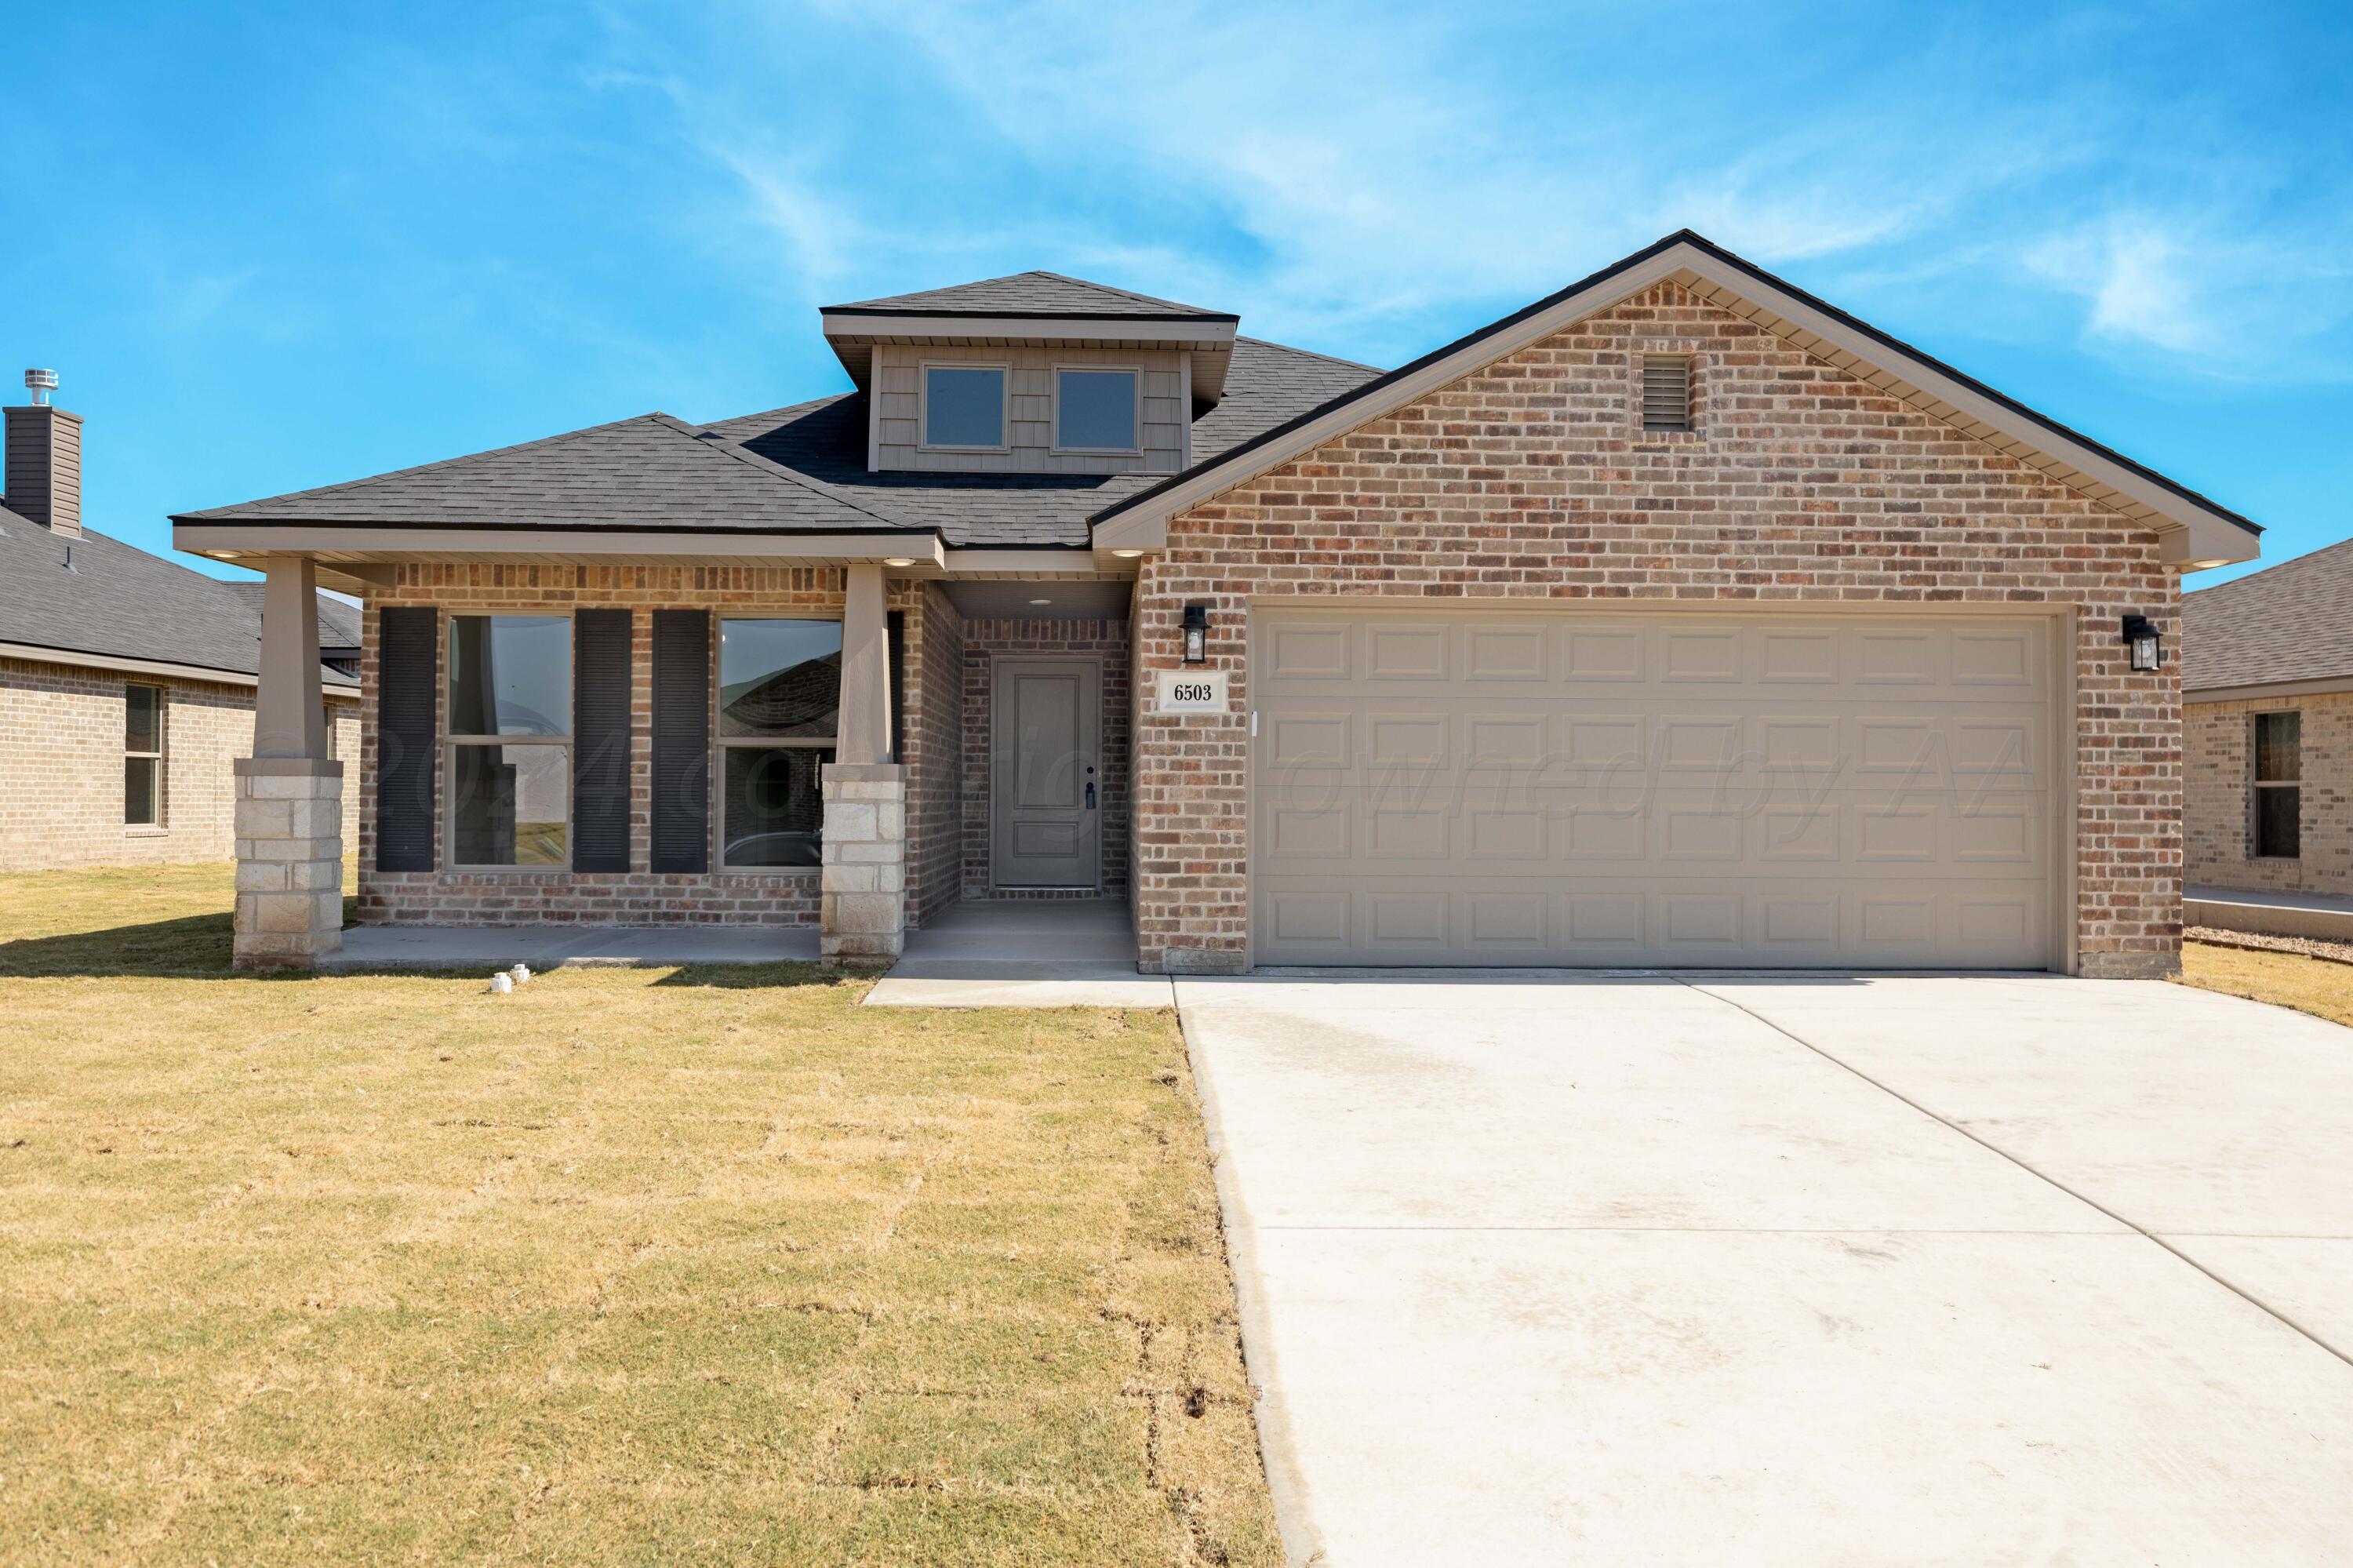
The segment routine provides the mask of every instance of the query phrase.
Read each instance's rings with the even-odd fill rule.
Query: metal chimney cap
[[[24,383],[30,393],[35,406],[46,406],[48,401],[48,395],[59,387],[58,372],[51,368],[27,368],[24,374]]]

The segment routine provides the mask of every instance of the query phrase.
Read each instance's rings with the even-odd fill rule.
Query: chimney
[[[78,537],[81,533],[81,417],[48,404],[48,394],[58,383],[54,370],[26,370],[24,379],[35,400],[29,405],[5,408],[5,466],[0,468],[0,497],[10,510],[64,536]]]

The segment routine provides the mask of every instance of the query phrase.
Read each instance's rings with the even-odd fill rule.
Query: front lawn
[[[2353,967],[2285,951],[2260,950],[2186,940],[2183,946],[2183,983],[2299,1010],[2341,1024],[2353,1025]]]
[[[1,878],[0,959],[0,1561],[11,1563],[1261,1563],[1280,1561],[1256,1448],[1201,1126],[1175,1022],[1163,1013],[867,1011],[863,982],[805,968],[557,971],[498,998],[476,977],[229,978],[224,868]]]

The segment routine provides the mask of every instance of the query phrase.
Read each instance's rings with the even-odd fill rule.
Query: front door
[[[993,885],[1001,888],[1095,888],[1099,884],[1099,779],[1100,667],[1091,659],[997,659],[992,700],[991,829]]]

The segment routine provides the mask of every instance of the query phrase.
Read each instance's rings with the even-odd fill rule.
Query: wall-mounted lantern
[[[2122,639],[2130,648],[2130,669],[2136,672],[2155,672],[2161,662],[2159,635],[2155,626],[2146,616],[2127,614],[2122,617]]]
[[[1183,662],[1188,665],[1206,663],[1206,636],[1208,624],[1207,604],[1192,603],[1185,606],[1182,623],[1183,640]]]

